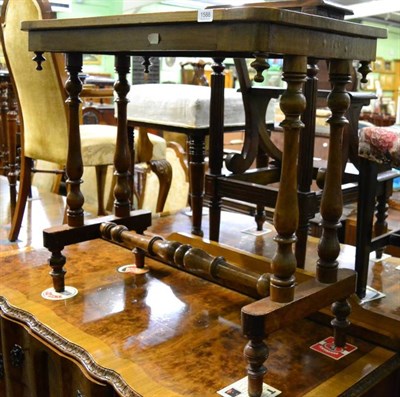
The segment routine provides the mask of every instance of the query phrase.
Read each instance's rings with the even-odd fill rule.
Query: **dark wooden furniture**
[[[115,207],[116,223],[129,222],[129,185],[127,175],[130,157],[127,148],[126,95],[129,88],[126,79],[129,68],[129,54],[168,56],[184,55],[195,56],[200,54],[214,58],[211,81],[210,122],[210,168],[206,180],[206,192],[210,199],[210,222],[219,225],[221,204],[219,194],[223,156],[223,134],[224,68],[223,61],[224,57],[243,58],[256,55],[256,69],[261,73],[266,56],[284,56],[283,77],[288,84],[280,102],[285,118],[281,125],[284,129],[284,143],[279,190],[277,194],[274,218],[277,248],[270,269],[269,297],[245,306],[242,310],[242,327],[249,340],[245,352],[248,363],[249,396],[260,396],[265,369],[263,364],[268,352],[263,340],[270,332],[276,331],[278,326],[286,326],[334,301],[335,344],[342,347],[345,342],[344,330],[348,327],[349,306],[345,300],[355,289],[355,272],[338,268],[339,245],[337,231],[342,210],[341,187],[342,164],[340,155],[343,128],[347,121],[344,116],[350,103],[345,87],[350,78],[351,60],[361,59],[360,73],[367,74],[368,62],[374,59],[377,39],[387,37],[384,30],[332,19],[327,22],[325,17],[266,7],[245,7],[229,9],[215,9],[212,13],[213,23],[197,22],[197,13],[192,12],[130,15],[111,17],[45,21],[25,21],[21,28],[29,33],[30,50],[36,52],[36,60],[40,68],[43,62],[43,52],[65,52],[69,77],[66,87],[69,95],[70,125],[70,155],[67,165],[69,175],[68,214],[68,225],[44,231],[45,246],[52,252],[51,263],[56,289],[63,289],[65,259],[61,252],[66,245],[83,241],[86,230],[92,239],[99,235],[99,224],[84,225],[80,191],[81,163],[77,109],[81,87],[78,77],[82,64],[82,53],[111,53],[115,55],[118,78],[116,85],[118,113],[118,130],[115,160],[117,183],[115,191]],[[297,195],[297,177],[298,137],[304,125],[301,119],[306,103],[302,90],[307,74],[307,63],[310,58],[329,59],[332,90],[327,101],[333,115],[327,120],[330,125],[330,148],[321,207],[323,233],[318,247],[317,280],[312,279],[299,284],[299,295],[295,295],[296,283],[296,259],[292,250],[299,218]],[[249,126],[255,130],[260,123],[258,103],[249,101]],[[147,225],[131,221],[126,227],[137,227],[139,235]],[[236,167],[241,168],[250,158],[238,156],[235,162]],[[231,40],[233,28],[242,32],[239,40]]]

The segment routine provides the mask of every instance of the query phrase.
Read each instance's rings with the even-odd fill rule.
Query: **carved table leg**
[[[269,350],[266,344],[264,343],[262,338],[253,338],[255,339],[250,339],[244,349],[244,356],[248,364],[247,368],[248,378],[248,395],[251,397],[259,397],[262,395],[263,383],[263,378],[268,369],[263,365],[269,354]]]
[[[137,247],[132,250],[132,251],[135,257],[135,263],[137,268],[144,268],[145,264],[145,251],[142,249]]]
[[[324,283],[333,283],[337,281],[338,264],[337,260],[340,250],[337,230],[341,226],[340,219],[342,214],[343,204],[341,185],[342,185],[342,141],[344,126],[348,123],[345,114],[350,104],[350,98],[345,87],[351,80],[350,71],[351,65],[349,61],[338,61],[332,60],[330,66],[329,74],[333,89],[328,98],[328,105],[332,112],[332,116],[328,120],[330,127],[330,140],[327,169],[321,204],[321,211],[323,232],[318,246],[317,279]],[[334,329],[335,346],[344,347],[346,343],[346,330],[350,324],[347,319],[351,310],[347,301],[343,299],[336,302],[332,305],[332,311],[335,316],[331,323]]]
[[[323,229],[321,238],[318,245],[317,278],[320,282],[327,283],[334,283],[337,279],[337,268],[338,264],[337,259],[340,249],[337,230],[341,225],[340,218],[342,214],[343,204],[341,184],[342,184],[342,139],[344,126],[348,123],[345,114],[350,104],[350,98],[345,87],[351,80],[350,71],[351,66],[349,61],[342,61],[332,60],[330,66],[329,75],[333,87],[331,92],[328,97],[328,105],[333,115],[327,121],[330,125],[330,139],[328,159],[325,181],[320,210],[322,218],[321,224]]]
[[[359,189],[359,194],[363,199],[358,202],[357,217],[356,240],[359,247],[356,256],[355,265],[355,269],[357,273],[357,294],[360,299],[364,298],[366,294],[366,290],[368,275],[369,256],[371,251],[372,230],[373,222],[373,215],[375,207],[375,192],[378,174],[378,168],[376,163],[372,162],[367,159],[360,157],[360,169],[362,172],[362,178],[360,178],[358,187]]]
[[[66,258],[61,253],[64,247],[54,247],[49,249],[51,252],[51,256],[48,261],[49,264],[52,269],[50,273],[53,280],[53,287],[56,292],[63,292],[65,288],[65,274],[66,272],[63,267],[66,262]]]
[[[116,184],[114,190],[114,198],[115,196],[114,207],[115,215],[119,217],[125,217],[129,216],[130,212],[131,182],[130,184],[131,156],[131,150],[129,147],[127,123],[127,105],[128,101],[127,97],[130,87],[127,78],[130,68],[130,57],[125,55],[119,55],[115,57],[115,69],[118,74],[118,81],[115,82],[114,88],[118,96],[116,99],[118,115],[117,126],[117,136],[115,153],[114,158],[115,174],[117,178]]]
[[[211,88],[210,111],[210,147],[209,174],[207,178],[206,192],[210,199],[209,219],[210,239],[218,242],[219,236],[221,213],[221,198],[218,189],[218,178],[221,174],[223,159],[223,144],[224,122],[224,91],[225,77],[223,73],[225,67],[223,63],[223,58],[215,58],[212,66],[213,72],[211,75]]]
[[[292,245],[296,240],[295,232],[298,226],[299,213],[297,199],[297,171],[298,139],[300,130],[304,125],[300,119],[301,115],[305,108],[305,98],[302,92],[302,87],[306,77],[307,58],[302,56],[286,56],[284,60],[283,73],[283,80],[287,82],[287,89],[281,98],[280,105],[285,117],[281,124],[284,129],[284,145],[280,186],[274,216],[274,224],[278,235],[274,238],[278,245],[277,250],[272,260],[272,271],[270,291],[272,300],[279,302],[289,302],[293,300],[294,296],[296,260],[292,250]]]
[[[192,234],[200,236],[203,236],[202,225],[202,213],[204,189],[205,160],[205,142],[204,135],[198,135],[190,134],[189,139],[189,170],[190,190],[189,194],[192,213]]]
[[[332,312],[336,317],[330,322],[333,327],[334,331],[334,342],[335,346],[344,348],[346,344],[346,332],[350,325],[349,319],[347,319],[351,312],[351,307],[347,300],[345,299],[336,302],[332,304]]]
[[[81,150],[79,124],[79,111],[80,101],[79,94],[82,88],[82,84],[79,78],[79,73],[82,67],[82,53],[71,53],[66,55],[66,69],[69,75],[69,79],[66,83],[66,90],[69,96],[67,102],[69,109],[69,123],[68,150],[66,170],[68,178],[67,182],[69,186],[67,198],[67,208],[68,224],[52,227],[43,231],[43,244],[52,254],[49,263],[52,268],[53,285],[56,292],[64,292],[64,276],[66,272],[63,268],[65,260],[61,253],[64,246],[70,245],[100,237],[100,225],[104,219],[98,218],[84,222],[82,205],[84,201],[80,188],[83,166]],[[138,233],[142,233],[151,223],[151,213],[147,211],[130,212],[130,188],[129,184],[131,151],[129,145],[126,116],[127,100],[126,96],[129,90],[129,85],[126,78],[129,68],[130,61],[129,56],[119,55],[116,60],[116,70],[120,78],[115,84],[115,89],[118,94],[117,104],[118,108],[118,124],[116,146],[116,152],[114,156],[115,173],[117,177],[117,183],[114,190],[115,196],[115,216],[105,218],[134,230]],[[42,53],[36,53],[35,61],[37,62],[39,71],[44,60]]]

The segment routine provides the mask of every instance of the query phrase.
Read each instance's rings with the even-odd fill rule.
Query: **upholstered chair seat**
[[[209,128],[210,93],[211,88],[206,86],[200,86],[180,84],[142,84],[140,85],[132,85],[131,89],[128,95],[129,100],[127,118],[134,123],[142,123],[150,125],[159,125],[161,130],[165,126],[183,128],[190,130]],[[245,121],[242,94],[235,89],[226,88],[224,96],[224,127],[244,127]],[[270,123],[274,120],[274,109],[271,105],[268,109],[265,122]]]

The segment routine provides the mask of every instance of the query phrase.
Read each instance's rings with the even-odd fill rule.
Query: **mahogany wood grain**
[[[357,24],[351,24],[337,20],[330,21],[328,30],[325,18],[317,18],[313,15],[299,13],[272,8],[238,7],[239,8],[214,10],[213,20],[217,22],[239,22],[245,20],[285,24],[289,27],[300,24],[306,28],[319,29],[341,32],[345,34],[385,38],[386,34],[385,30],[362,25],[362,32]],[[91,30],[89,34],[95,33],[95,28],[101,27],[112,28],[118,25],[125,28],[137,24],[144,28],[148,25],[157,24],[179,23],[183,29],[187,27],[186,23],[197,24],[197,12],[187,11],[189,12],[158,13],[135,15],[136,14],[101,17],[90,17],[84,19],[84,24]],[[57,20],[35,21],[25,21],[21,26],[23,30],[34,31],[38,33],[31,45],[31,50],[35,51],[37,45],[41,45],[38,40],[41,31],[62,29],[69,30],[79,30],[82,26],[82,19],[63,19],[61,23]],[[74,34],[69,43],[62,44],[71,47],[65,50],[90,51],[92,45],[85,43],[79,43],[74,39],[78,36]],[[115,42],[113,47],[106,47],[107,42],[102,36],[102,41],[97,45],[110,52],[119,51],[121,47],[126,45],[124,36],[117,42],[110,38],[109,42]],[[195,39],[195,47],[203,39],[207,39],[200,48],[206,47],[211,36],[197,38],[195,35],[187,37],[186,45]],[[59,49],[55,40],[45,44],[49,51],[58,51]],[[243,47],[243,42],[232,40],[228,47],[230,51],[237,46]],[[366,50],[361,48],[351,56],[356,58],[359,51]],[[322,47],[322,39],[318,47]],[[342,49],[343,53],[349,50]]]

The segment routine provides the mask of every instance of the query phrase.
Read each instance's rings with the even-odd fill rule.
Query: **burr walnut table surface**
[[[180,271],[156,261],[148,259],[149,273],[142,275],[122,274],[117,272],[117,267],[133,262],[133,255],[128,249],[97,239],[67,247],[65,251],[70,259],[68,284],[76,287],[80,292],[75,297],[64,301],[45,301],[40,295],[43,287],[49,284],[46,250],[3,253],[0,277],[0,314],[3,318],[22,324],[37,338],[60,354],[79,364],[84,372],[98,381],[110,384],[122,396],[214,396],[218,390],[245,376],[242,353],[246,340],[240,332],[240,308],[251,302],[251,298]],[[348,340],[359,349],[338,362],[310,350],[309,346],[331,335],[331,329],[308,320],[303,320],[294,326],[276,332],[269,337],[270,354],[265,382],[283,391],[283,396],[333,396],[351,390],[357,395],[363,395],[362,390],[372,388],[369,395],[373,395],[373,385],[378,384],[381,391],[387,386],[378,383],[383,379],[394,374],[399,366],[398,356],[394,352],[351,336]]]

